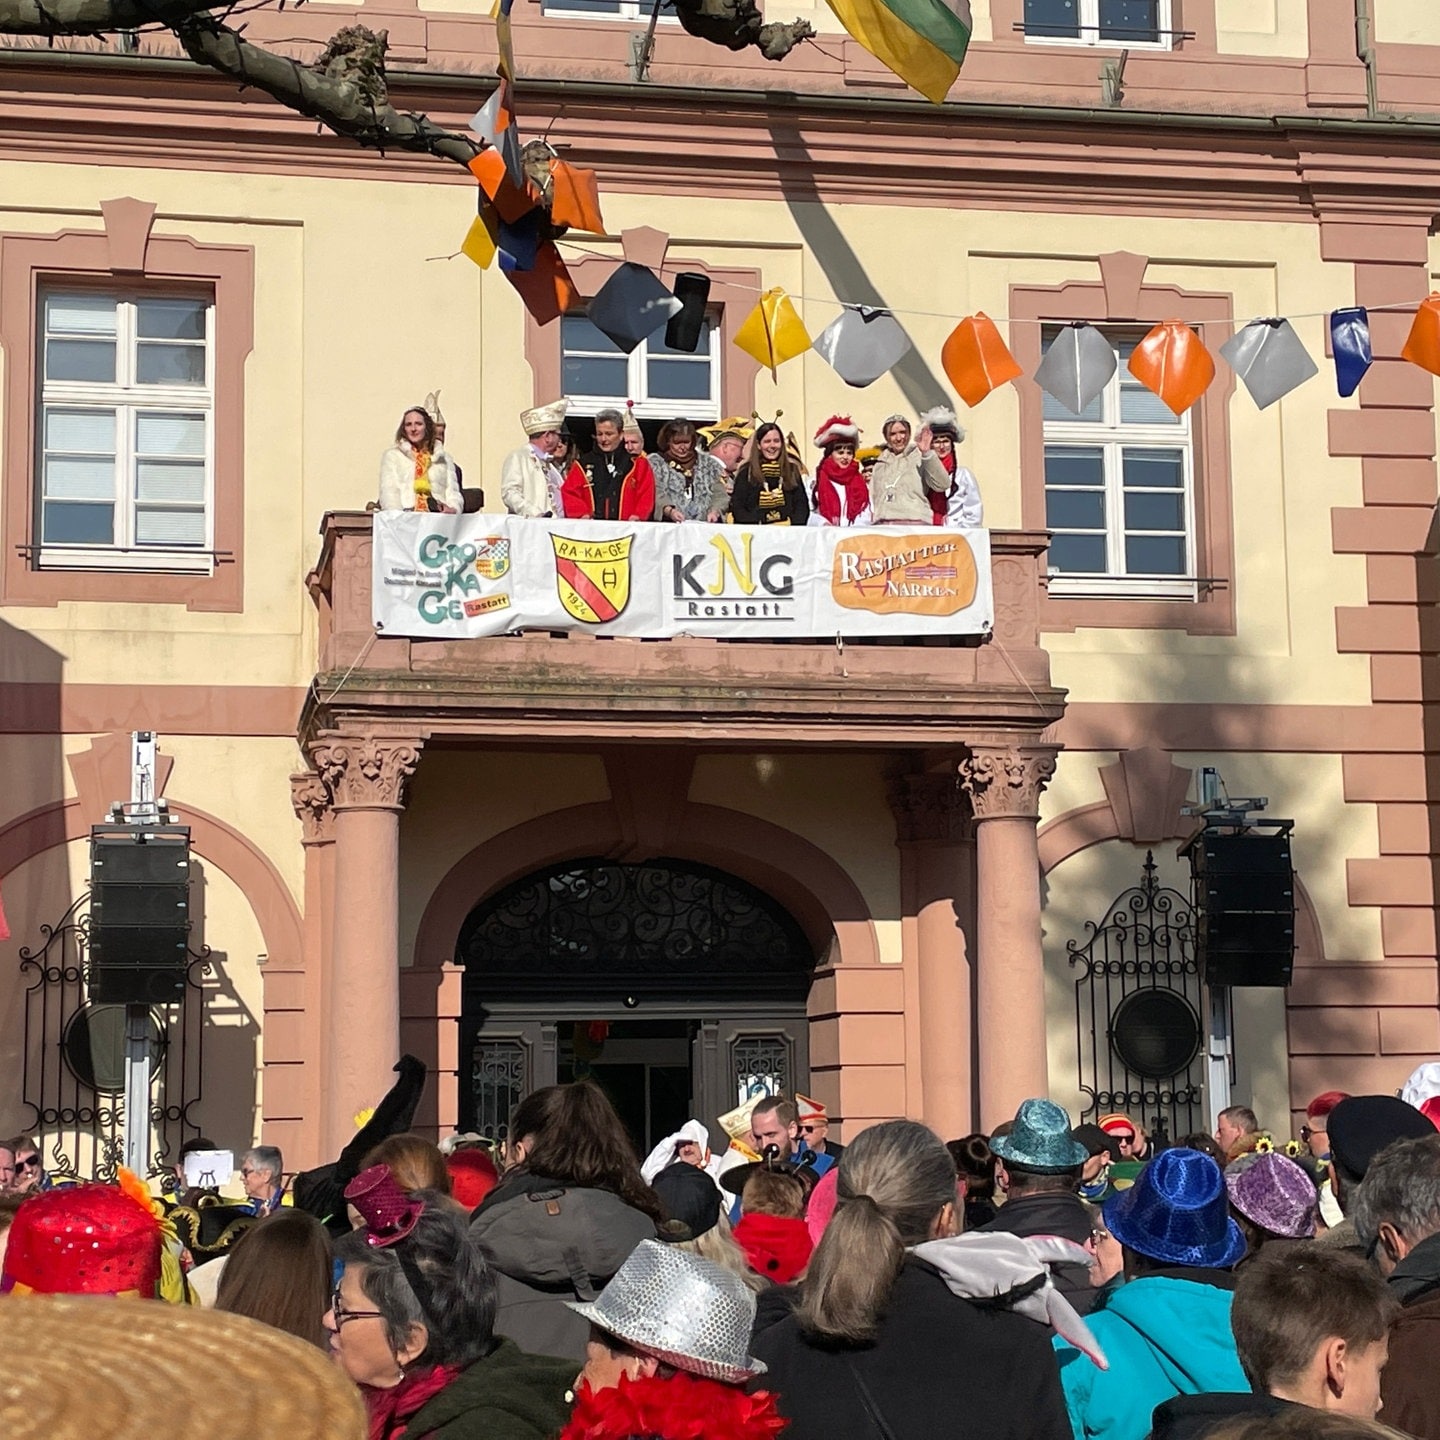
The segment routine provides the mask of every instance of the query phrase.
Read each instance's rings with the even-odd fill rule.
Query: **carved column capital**
[[[323,740],[311,747],[311,755],[319,774],[332,795],[334,809],[404,809],[406,783],[414,773],[422,751],[422,743],[417,739],[402,739],[340,736]]]
[[[1057,750],[1051,747],[972,745],[969,754],[959,765],[959,782],[969,796],[977,822],[1000,817],[1038,818],[1040,795],[1055,771]]]
[[[290,775],[292,805],[302,824],[302,845],[324,844],[333,840],[333,807],[330,789],[318,773],[308,770]]]
[[[970,803],[960,784],[959,775],[953,773],[901,773],[890,775],[888,783],[888,797],[896,823],[897,841],[902,844],[919,843],[954,844],[970,839],[972,835]]]

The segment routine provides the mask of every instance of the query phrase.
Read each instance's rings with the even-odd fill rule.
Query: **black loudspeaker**
[[[1196,897],[1197,957],[1202,978],[1211,986],[1288,986],[1292,980],[1295,928],[1294,884],[1289,834],[1202,834],[1192,842],[1191,855]]]
[[[98,1004],[177,1004],[184,998],[188,965],[190,830],[182,826],[135,827],[118,825],[93,827],[91,841],[90,960],[90,998]]]
[[[673,351],[695,353],[699,346],[711,283],[707,276],[689,272],[681,272],[676,274],[673,295],[682,302],[683,308],[668,321],[664,337],[666,346]]]

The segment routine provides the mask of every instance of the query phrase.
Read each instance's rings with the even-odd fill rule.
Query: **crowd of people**
[[[425,1071],[407,1056],[393,1088],[335,1163],[287,1178],[278,1152],[261,1146],[242,1157],[244,1227],[221,1255],[198,1262],[174,1224],[177,1214],[227,1205],[220,1195],[156,1198],[123,1171],[118,1185],[37,1182],[5,1198],[0,1324],[46,1323],[43,1295],[125,1295],[215,1310],[227,1336],[274,1332],[311,1355],[324,1351],[362,1400],[373,1440],[911,1440],[951,1434],[998,1440],[1234,1440],[1401,1435],[1440,1440],[1440,1390],[1429,1349],[1440,1312],[1440,1064],[1423,1067],[1399,1095],[1317,1095],[1296,1141],[1276,1141],[1247,1106],[1225,1108],[1214,1131],[1169,1144],[1128,1113],[1079,1124],[1054,1100],[1034,1096],[994,1130],[946,1141],[913,1119],[871,1124],[840,1146],[823,1104],[804,1096],[759,1095],[718,1120],[730,1144],[712,1149],[710,1126],[693,1119],[641,1161],[611,1101],[591,1080],[541,1089],[518,1104],[502,1142],[457,1135],[439,1147],[409,1130]],[[281,1348],[257,1384],[325,1391],[326,1434],[358,1434],[360,1421]],[[152,1334],[115,1310],[114,1334]]]
[[[702,428],[680,417],[661,425],[652,451],[631,409],[602,409],[593,419],[593,445],[583,453],[566,427],[568,404],[564,399],[527,410],[519,417],[528,442],[507,455],[500,471],[499,496],[506,511],[517,516],[593,520],[837,526],[876,525],[982,527],[983,505],[975,475],[957,461],[956,449],[966,436],[953,411],[940,405],[919,416],[918,430],[904,414],[890,415],[881,426],[884,446],[861,447],[862,430],[848,415],[831,415],[813,435],[818,458],[812,471],[794,434],[774,422],[733,418]],[[378,508],[454,514],[485,509],[484,487],[464,487],[463,473],[445,449],[446,423],[436,396],[404,412],[392,446],[382,455]]]

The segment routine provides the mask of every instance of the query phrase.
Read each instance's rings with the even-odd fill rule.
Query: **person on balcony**
[[[569,402],[562,400],[523,411],[520,419],[530,443],[506,455],[501,472],[501,494],[508,513],[528,517],[576,516],[584,505],[577,492],[578,474],[570,479],[558,463],[564,447],[562,427]]]
[[[633,410],[633,402],[627,400],[622,429],[624,449],[632,456],[638,456],[645,453],[645,437]]]
[[[459,513],[464,502],[452,463],[438,440],[435,423],[425,409],[417,406],[405,411],[395,437],[395,444],[382,454],[379,487],[379,508],[388,511],[414,511],[451,514]]]
[[[656,518],[667,522],[700,521],[721,524],[729,508],[729,496],[725,488],[723,467],[713,457],[697,450],[697,429],[690,420],[676,419],[666,423],[659,432],[656,452],[648,457],[656,482]]]
[[[872,524],[869,483],[856,457],[860,429],[848,415],[833,415],[822,424],[815,434],[815,443],[824,454],[817,468],[809,524],[819,526],[851,526]]]
[[[616,521],[654,520],[654,475],[644,454],[632,455],[623,442],[625,418],[617,409],[605,409],[595,416],[595,446],[579,462],[588,492],[589,518]]]
[[[977,481],[970,469],[957,465],[955,448],[965,437],[965,429],[958,424],[954,412],[947,407],[938,406],[921,415],[922,430],[928,427],[932,439],[933,451],[949,478],[949,489],[944,492],[928,491],[928,497],[936,525],[960,529],[974,529],[983,527],[983,506]]]
[[[736,475],[730,501],[730,513],[737,524],[783,525],[805,525],[810,515],[801,467],[787,450],[784,434],[778,424],[771,422],[760,426],[756,432],[749,456]]]
[[[924,427],[912,443],[910,422],[904,415],[896,414],[886,418],[882,431],[887,447],[876,460],[871,475],[870,490],[874,523],[884,525],[930,526],[936,522],[929,495],[948,496],[951,478],[934,452],[931,431]]]

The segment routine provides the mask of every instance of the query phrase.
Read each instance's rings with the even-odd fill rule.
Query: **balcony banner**
[[[471,638],[525,629],[570,630],[644,638],[698,635],[745,639],[986,634],[994,624],[988,531],[981,530],[749,526],[548,520],[508,516],[376,512],[373,529],[373,621],[380,634],[434,639]]]

